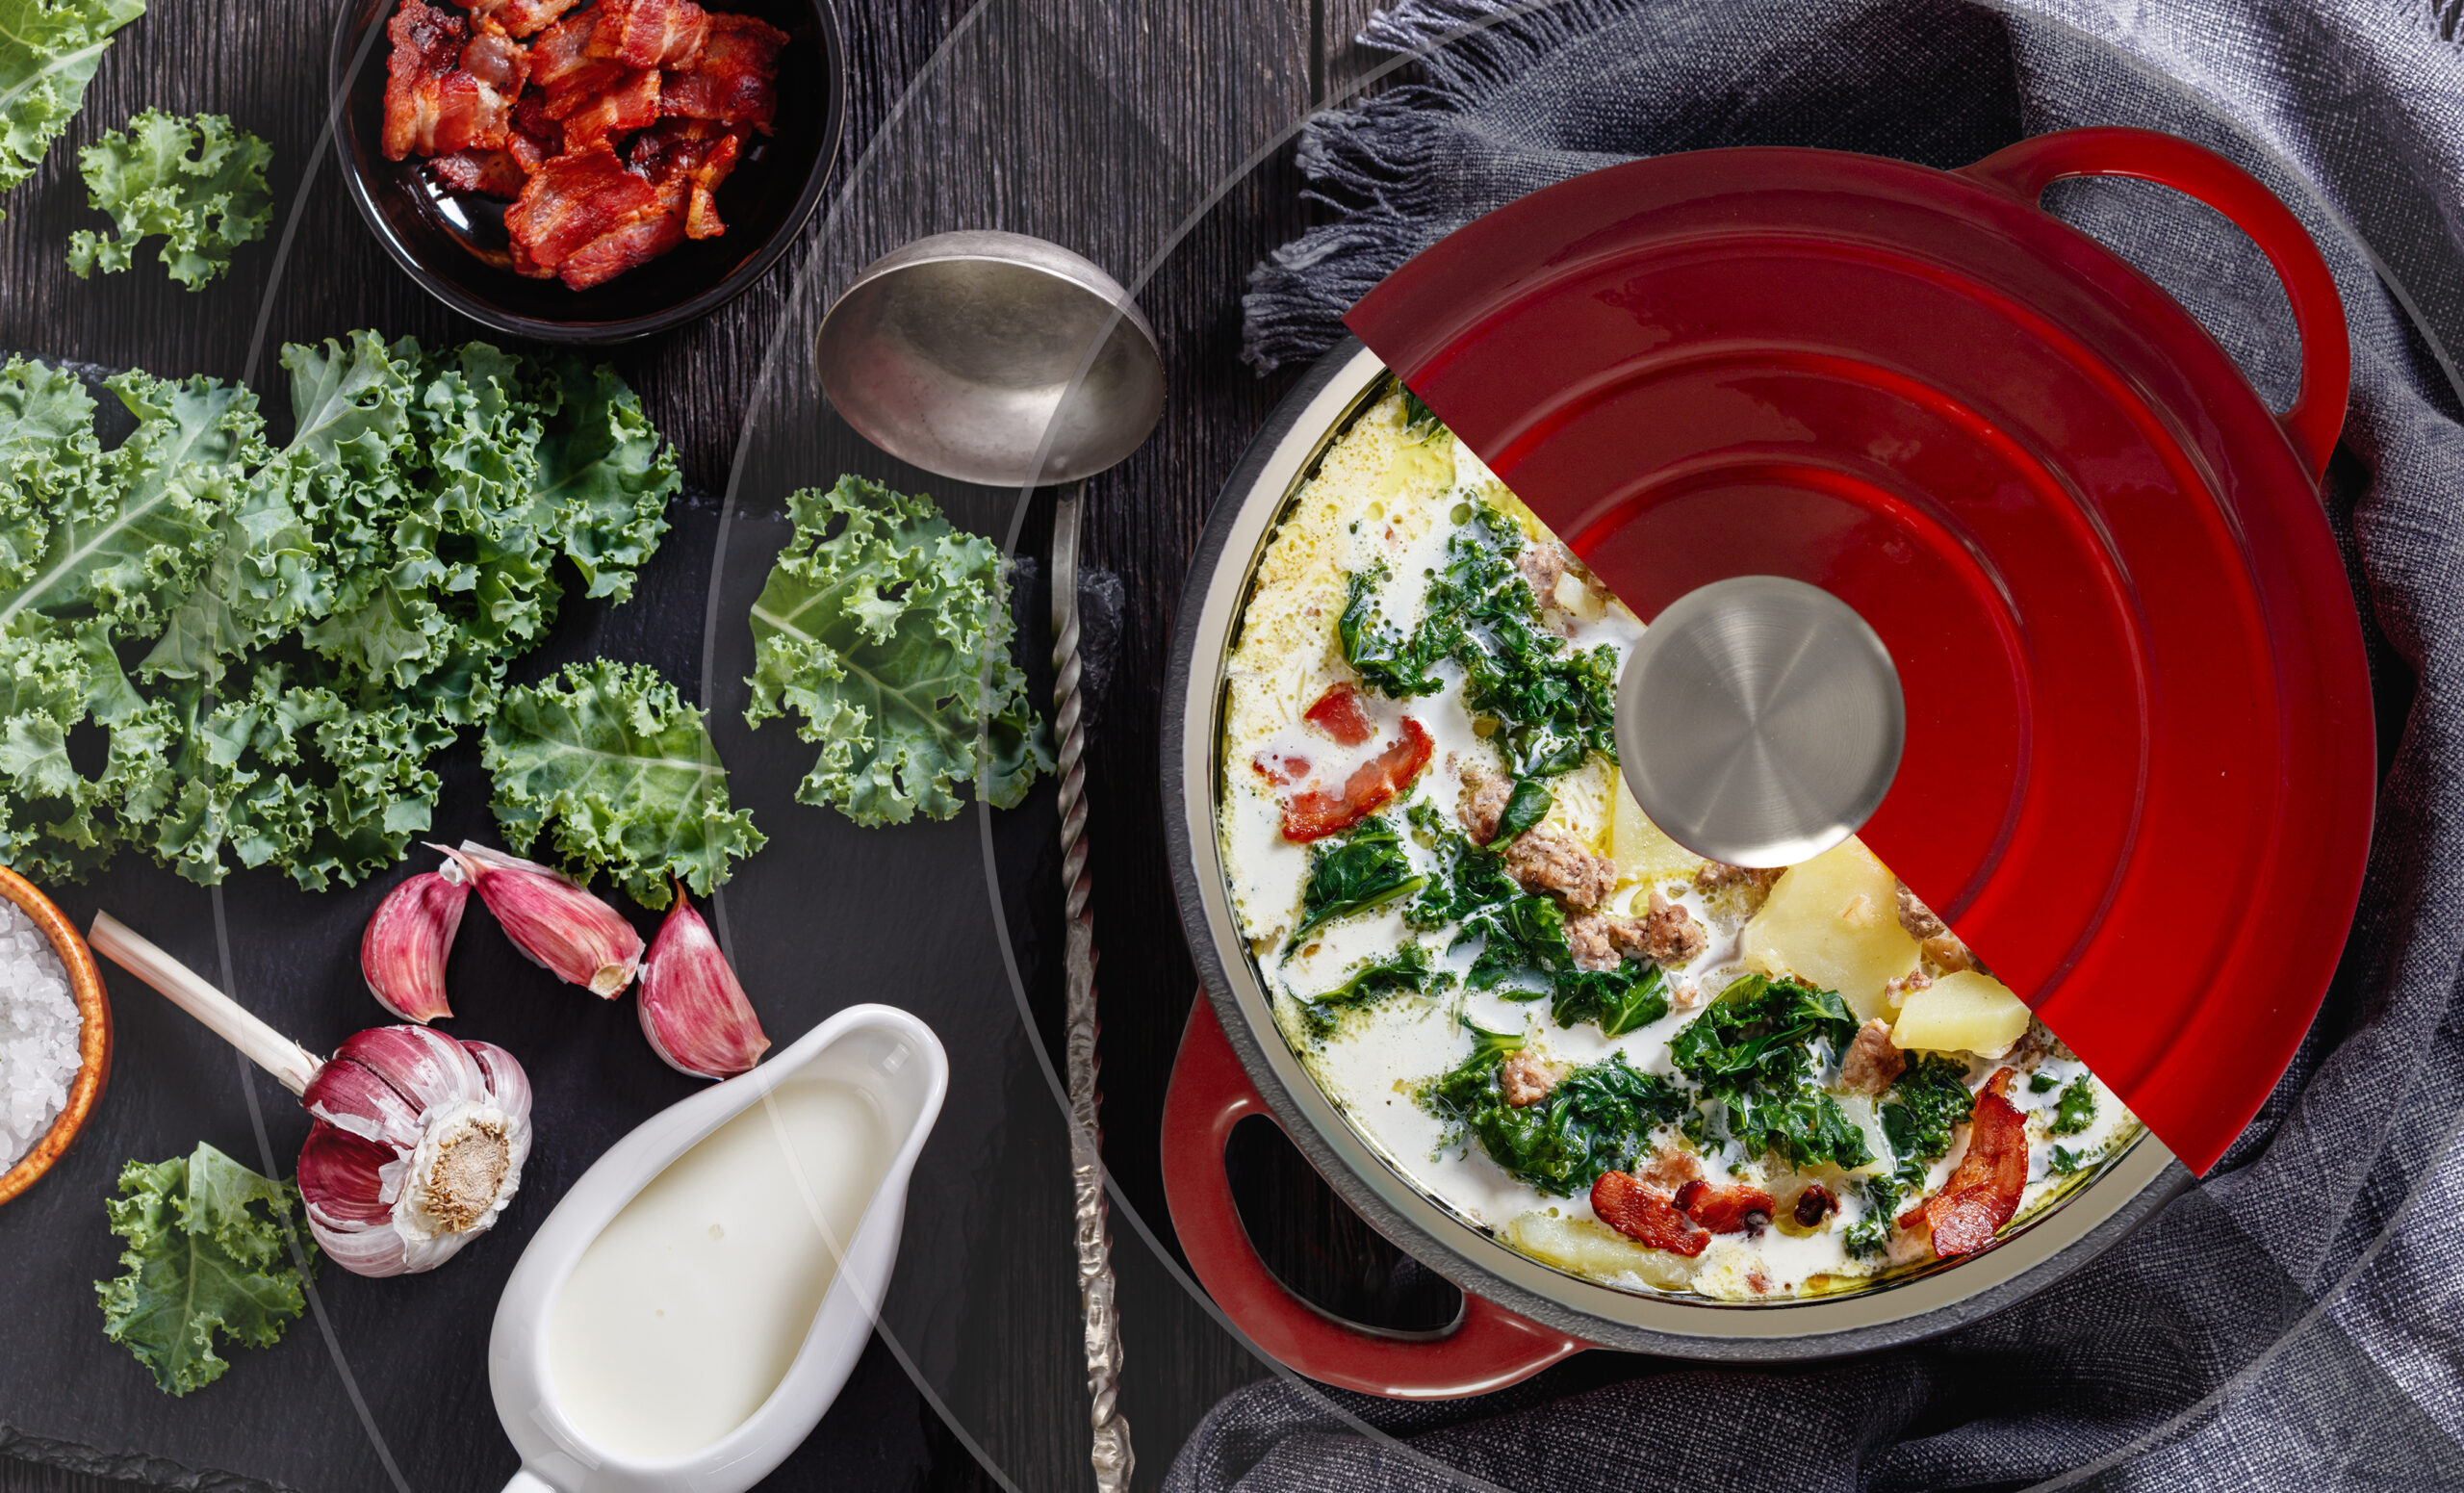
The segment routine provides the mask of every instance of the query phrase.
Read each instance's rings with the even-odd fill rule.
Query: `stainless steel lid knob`
[[[1819,587],[1780,577],[1751,576],[1714,582],[1681,597],[1649,625],[1620,682],[1615,728],[1623,775],[1636,801],[1656,827],[1695,853],[1740,866],[1782,866],[1810,858],[1849,837],[1877,809],[1896,773],[1905,738],[1905,708],[1897,671],[1881,639],[1855,610]]]

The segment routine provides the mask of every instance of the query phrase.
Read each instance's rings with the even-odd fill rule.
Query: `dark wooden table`
[[[0,200],[0,349],[280,386],[272,349],[366,326],[443,343],[476,334],[387,261],[346,198],[330,157],[302,184],[321,122],[333,0],[258,0],[244,6],[161,0],[107,54],[80,115],[34,180]],[[1258,165],[1179,242],[1141,297],[1165,346],[1175,408],[1155,441],[1095,485],[1083,563],[1120,578],[1125,607],[1091,742],[1092,870],[1103,969],[1107,1156],[1131,1205],[1168,1232],[1158,1167],[1156,1118],[1195,980],[1170,896],[1155,780],[1159,693],[1176,590],[1208,504],[1249,435],[1296,371],[1260,380],[1239,365],[1239,293],[1250,266],[1308,222],[1288,142]],[[143,254],[135,272],[81,283],[63,262],[70,230],[97,224],[74,169],[75,149],[142,108],[222,113],[273,143],[277,231],[295,201],[302,210],[294,258],[271,296],[272,242],[243,250],[233,273],[199,295],[169,283]],[[795,314],[794,253],[762,284],[708,320],[612,355],[681,454],[689,503],[633,606],[698,616],[716,527],[710,517],[731,467],[764,348]],[[1155,160],[1218,161],[1227,138],[1267,139],[1307,100],[1341,96],[1382,60],[1350,43],[1370,0],[1265,0],[1176,17],[1233,68],[1281,69],[1134,121]],[[1360,1315],[1410,1323],[1451,1315],[1452,1293],[1352,1222],[1282,1142],[1245,1133],[1236,1146],[1236,1177],[1270,1254],[1315,1296]],[[1189,1429],[1223,1394],[1265,1374],[1125,1231],[1118,1239],[1128,1366],[1122,1403],[1138,1437],[1140,1486],[1155,1486]],[[880,181],[931,183],[937,132],[956,150],[984,118],[900,115],[899,104],[952,35],[985,20],[959,0],[881,0],[843,10],[851,86],[836,193],[860,164]],[[877,1341],[822,1433],[846,1450],[847,1487],[992,1487],[993,1483]],[[1013,1443],[1040,1449],[1014,1479],[1036,1489],[1086,1481],[1083,1388],[1065,1379],[1016,1385]],[[1049,232],[1084,249],[1153,233],[1083,173],[1085,152],[1059,137],[1023,152],[1035,163],[1009,201],[1079,203],[1085,233]],[[1140,66],[1140,31],[1054,5],[1050,32],[1100,72]],[[54,1467],[0,1459],[0,1493],[84,1493],[123,1485]],[[846,221],[834,195],[805,235],[864,244],[868,225]],[[1073,1310],[1024,1311],[1011,1329],[1033,1336],[1075,1333]],[[118,1472],[193,1487],[216,1475],[129,1461]],[[1041,550],[1041,514],[1030,514],[1020,550]],[[1049,1038],[1055,995],[1046,980],[1036,994]],[[996,202],[979,223],[1014,225]]]

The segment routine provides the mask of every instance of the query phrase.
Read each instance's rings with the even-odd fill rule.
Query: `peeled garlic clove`
[[[364,931],[361,957],[364,976],[372,996],[391,1014],[406,1021],[421,1023],[452,1016],[446,1001],[445,967],[469,893],[469,884],[432,871],[412,877],[387,894]]]
[[[640,935],[611,906],[552,868],[467,841],[458,849],[432,845],[449,858],[440,876],[472,884],[509,938],[526,956],[564,981],[583,986],[603,998],[614,998],[632,981],[644,951]]]
[[[657,1055],[671,1067],[697,1077],[725,1078],[750,1070],[770,1044],[739,983],[718,945],[679,884],[673,907],[651,946],[641,975],[638,1008],[642,1029]]]
[[[530,1087],[517,1062],[505,1050],[481,1043],[458,1043],[422,1025],[372,1028],[348,1039],[309,1084],[302,1102],[319,1118],[299,1157],[298,1179],[312,1233],[336,1263],[362,1275],[384,1276],[432,1270],[491,1225],[517,1191],[530,1144]]]

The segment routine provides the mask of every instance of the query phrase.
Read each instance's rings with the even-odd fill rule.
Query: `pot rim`
[[[1578,1277],[1516,1251],[1430,1197],[1350,1123],[1309,1076],[1273,1023],[1270,1000],[1245,954],[1230,907],[1215,826],[1215,783],[1221,724],[1222,670],[1264,546],[1324,452],[1392,377],[1381,360],[1349,336],[1310,369],[1272,412],[1225,483],[1200,538],[1179,605],[1164,697],[1161,781],[1174,890],[1195,966],[1242,1064],[1293,1141],[1340,1197],[1392,1243],[1469,1294],[1598,1345],[1697,1359],[1773,1360],[1825,1357],[1886,1348],[1959,1327],[2033,1294],[2095,1257],[2192,1182],[2189,1171],[2145,1129],[2088,1183],[1987,1250],[1875,1288],[1827,1297],[1747,1303],[1637,1294]]]

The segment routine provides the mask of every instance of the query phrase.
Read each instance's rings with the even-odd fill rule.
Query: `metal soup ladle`
[[[1126,1490],[1135,1457],[1116,1398],[1121,1352],[1099,1146],[1093,942],[1088,869],[1076,551],[1087,478],[1118,463],[1142,444],[1162,417],[1165,373],[1153,330],[1124,288],[1090,260],[1045,241],[1009,232],[970,229],[920,239],[868,265],[827,313],[817,337],[817,372],[829,401],[858,433],[898,459],[947,477],[992,486],[1064,485],[1055,512],[1051,570],[1054,682],[1066,940],[1065,1057],[1077,1250],[1097,1487],[1104,1493]]]

